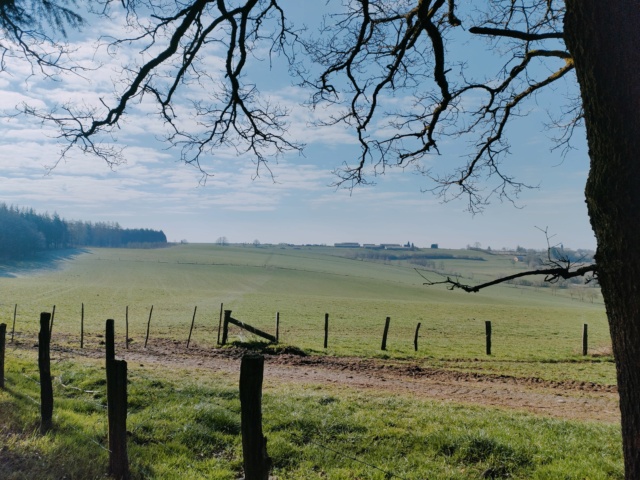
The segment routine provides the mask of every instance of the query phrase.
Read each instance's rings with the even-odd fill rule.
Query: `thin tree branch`
[[[484,27],[471,27],[468,31],[473,34],[486,35],[496,37],[505,37],[528,41],[534,41],[550,39],[564,39],[563,33],[558,32],[540,33],[532,33],[513,30]]]

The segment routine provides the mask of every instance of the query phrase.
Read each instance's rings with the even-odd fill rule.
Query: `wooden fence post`
[[[52,428],[53,402],[53,392],[50,365],[50,340],[51,314],[47,312],[42,312],[40,316],[40,326],[38,346],[38,362],[40,378],[41,394],[41,421],[40,430],[43,435]]]
[[[582,347],[582,352],[583,356],[589,355],[588,354],[588,324],[584,324],[583,326]]]
[[[272,462],[267,453],[267,440],[262,431],[262,418],[261,405],[264,359],[262,355],[249,354],[242,357],[240,379],[241,425],[245,480],[268,480]]]
[[[129,320],[128,309],[128,305],[126,306],[125,319],[125,339],[126,349],[129,349]]]
[[[14,341],[15,325],[16,321],[17,309],[18,304],[15,304],[14,310],[13,321],[11,339],[11,343],[15,342]]]
[[[55,314],[56,307],[57,306],[53,305],[51,317],[50,321],[49,332],[49,337],[51,337]]]
[[[115,359],[115,337],[114,320],[109,318],[106,322],[105,342],[106,356],[106,360],[107,374],[109,374],[108,368],[110,363]]]
[[[228,326],[229,320],[231,317],[232,310],[224,310],[224,314],[223,329],[222,336],[221,345],[225,345],[228,339]]]
[[[147,342],[148,342],[150,326],[153,309],[153,305],[152,304],[150,311],[148,320],[147,329],[144,347],[145,349],[147,346]]]
[[[492,330],[491,321],[485,321],[486,346],[486,355],[491,355],[492,340],[491,338],[492,334]]]
[[[80,347],[82,350],[84,343],[84,303],[82,303],[81,306],[81,332]]]
[[[6,324],[2,323],[0,326],[0,389],[5,389],[5,352],[6,330]]]
[[[111,426],[114,422],[112,405],[114,402],[112,398],[115,392],[114,383],[115,377],[114,372],[115,350],[115,341],[114,320],[111,319],[106,320],[105,337],[105,358],[106,376],[107,398],[107,408],[109,430],[108,441],[109,447],[109,451],[113,451],[112,445],[113,437],[111,434]]]
[[[117,480],[128,480],[130,476],[128,461],[126,421],[127,417],[127,363],[123,360],[112,360],[112,373],[113,377],[111,385],[113,390],[108,396],[109,422],[109,473]]]
[[[418,350],[418,337],[421,324],[422,323],[418,322],[415,332],[414,341],[414,348],[417,353]]]
[[[189,347],[191,338],[196,316],[197,306],[194,309],[191,325],[187,343],[187,350]]]
[[[276,314],[276,336],[275,334],[276,339],[276,343],[279,343],[279,328],[280,318],[280,314],[278,311]]]
[[[325,316],[324,335],[324,349],[328,348],[328,341],[329,321],[329,314],[325,312]]]
[[[221,328],[223,317],[223,303],[221,303],[220,311],[219,324],[218,328],[217,345],[220,345],[221,343],[221,337],[220,339],[221,333]]]
[[[385,325],[383,335],[382,341],[381,350],[386,350],[387,337],[390,323],[390,317],[386,317]]]

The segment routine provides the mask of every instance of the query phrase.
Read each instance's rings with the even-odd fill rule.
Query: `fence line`
[[[118,478],[128,478],[128,463],[126,449],[126,363],[122,360],[115,360],[115,343],[114,320],[107,320],[106,336],[107,390],[108,406],[80,398],[80,400],[100,407],[109,411],[109,449],[71,425],[79,434],[113,455],[123,455],[127,467],[118,466],[110,460],[110,471],[115,472]],[[39,349],[38,362],[40,373],[40,381],[20,372],[24,377],[40,386],[41,392],[41,402],[38,402],[27,394],[23,395],[41,407],[42,416],[41,432],[45,433],[52,428],[53,394],[51,380],[49,351],[53,321],[53,315],[45,312],[40,317]],[[338,455],[382,472],[389,478],[405,479],[404,477],[310,439],[305,439],[305,441]],[[235,324],[250,331],[260,331],[231,317],[231,310],[225,310],[224,339],[228,338],[228,323]],[[114,401],[114,393],[111,389],[117,382],[122,389],[125,401],[117,406],[118,413],[110,412],[111,406],[119,402]],[[486,354],[491,355],[491,321],[485,321]],[[57,379],[57,384],[66,389],[71,389],[88,394],[97,393],[101,390],[85,390],[69,385],[64,385],[62,373]],[[391,317],[386,317],[382,348],[386,350],[386,341]],[[112,417],[124,418],[124,425],[117,425],[112,434]],[[188,348],[194,326],[197,308],[195,306],[193,314],[187,347]],[[583,339],[583,349],[587,351],[587,324],[584,324]],[[116,367],[124,372],[123,376],[119,372],[114,380],[112,367]],[[417,324],[414,340],[416,351],[420,323]],[[327,337],[329,313],[325,317],[325,345]],[[147,341],[149,336],[149,326],[154,306],[151,306],[147,328]],[[116,446],[115,441],[116,435],[125,439]],[[277,312],[277,329],[278,330],[279,312]],[[260,377],[260,396],[262,379]],[[243,446],[244,444],[244,427],[243,429]],[[260,414],[258,422],[262,422]],[[241,386],[241,400],[243,394]],[[113,420],[114,425],[118,421]],[[257,450],[263,450],[260,446]]]
[[[228,322],[236,325],[252,333],[262,337],[274,343],[280,343],[280,312],[276,311],[275,335],[268,334],[257,328],[235,319],[230,319]],[[220,315],[216,345],[225,345],[228,341],[228,328],[227,321],[224,316]],[[488,319],[485,323],[485,355],[492,355],[493,344],[492,323]],[[414,332],[408,335],[411,340],[403,341],[400,350],[406,350],[411,348],[408,343],[412,340],[414,352],[418,352],[419,330],[423,322],[419,322]],[[586,357],[589,353],[588,344],[588,325],[584,323],[582,330],[582,342],[579,348],[577,343],[574,352],[580,351]],[[84,348],[85,324],[85,305],[83,301],[80,312],[80,348]],[[388,343],[388,336],[390,328],[390,317],[386,317],[380,350],[387,351]],[[129,333],[129,307],[127,304],[125,312],[125,346],[128,350],[131,340]],[[147,321],[144,345],[146,349],[150,338],[150,327],[155,305],[151,305]],[[197,305],[194,309],[186,344],[187,349],[191,346],[191,342],[195,328]],[[324,314],[324,339],[323,348],[328,349],[329,325],[329,313]],[[17,318],[18,303],[15,303],[13,311],[13,322],[11,334],[11,343],[14,343],[15,329]],[[57,306],[53,304],[49,329],[49,335],[51,336]],[[373,351],[371,335],[369,335],[368,343]],[[405,322],[402,327],[404,333],[408,330]],[[224,311],[224,304],[221,303],[221,315]],[[167,326],[160,327],[165,331]],[[21,333],[17,332],[19,338]]]

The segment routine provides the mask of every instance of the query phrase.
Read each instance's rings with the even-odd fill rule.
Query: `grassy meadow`
[[[579,299],[572,289],[497,286],[475,294],[448,290],[443,286],[423,286],[424,280],[407,261],[383,263],[350,259],[351,251],[327,247],[243,247],[204,245],[184,245],[158,250],[94,249],[57,263],[49,269],[20,270],[15,277],[0,278],[0,320],[12,327],[14,308],[17,303],[16,334],[37,333],[39,313],[56,307],[53,343],[58,332],[79,340],[81,307],[84,303],[86,342],[98,342],[107,318],[116,319],[116,333],[123,341],[125,314],[128,305],[130,337],[136,342],[144,342],[150,309],[153,304],[150,339],[169,338],[186,342],[195,306],[197,310],[192,343],[215,347],[221,306],[232,311],[233,317],[274,334],[276,312],[280,313],[280,341],[314,353],[350,356],[373,356],[455,362],[457,368],[514,369],[537,376],[566,378],[564,363],[579,364],[570,370],[575,379],[615,383],[610,356],[610,341],[602,299]],[[450,259],[438,261],[446,272],[454,272],[474,284],[525,268],[507,257],[474,252],[437,250],[439,254],[467,255],[486,259],[482,261]],[[485,357],[485,320],[492,320],[493,340],[492,357]],[[582,325],[589,324],[590,358],[582,360]],[[379,350],[386,316],[392,317],[386,352]],[[252,335],[232,327],[230,341],[255,341]],[[329,313],[329,349],[323,350],[325,313]],[[417,322],[421,323],[418,353],[414,352],[413,341]]]
[[[130,337],[143,344],[149,312],[153,304],[150,339],[169,338],[186,343],[194,307],[198,310],[191,344],[215,348],[221,303],[238,319],[269,332],[275,332],[275,313],[280,312],[280,340],[314,354],[393,358],[453,369],[614,385],[615,376],[602,297],[579,296],[571,290],[501,285],[478,294],[449,291],[441,286],[427,286],[407,261],[381,262],[354,260],[350,251],[326,247],[276,247],[183,245],[157,250],[92,249],[46,264],[7,266],[0,280],[0,322],[7,323],[9,341],[16,303],[16,341],[34,341],[40,312],[56,307],[53,333],[55,390],[54,430],[43,437],[38,434],[37,351],[7,347],[7,391],[0,391],[0,478],[22,479],[103,478],[107,467],[104,362],[67,354],[64,345],[79,342],[81,306],[84,302],[86,347],[99,348],[106,318],[116,319],[117,350],[123,354],[125,307],[129,307]],[[339,387],[265,384],[263,406],[265,432],[277,479],[473,479],[482,478],[559,479],[623,479],[618,425],[551,419],[494,408],[473,407]],[[237,377],[177,365],[173,371],[136,363],[129,367],[129,456],[134,479],[235,479],[241,477],[242,465]],[[438,250],[442,253],[482,257],[486,260],[437,259],[438,267],[475,283],[525,268],[505,257],[474,252]],[[493,321],[493,356],[484,354],[484,320]],[[589,324],[590,355],[581,356],[582,324]],[[386,316],[392,317],[386,353],[379,349]],[[230,341],[249,342],[257,338],[232,328]],[[325,312],[330,314],[329,349],[323,350]],[[413,338],[417,322],[421,322],[419,351],[414,353]]]

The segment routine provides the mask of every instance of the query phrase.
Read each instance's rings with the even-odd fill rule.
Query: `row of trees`
[[[117,223],[67,221],[63,219],[56,213],[52,215],[36,213],[33,209],[20,209],[14,206],[8,206],[2,203],[0,207],[0,257],[5,259],[26,258],[42,251],[81,246],[116,247],[130,247],[146,245],[159,246],[168,243],[164,232],[148,229],[124,229]]]

